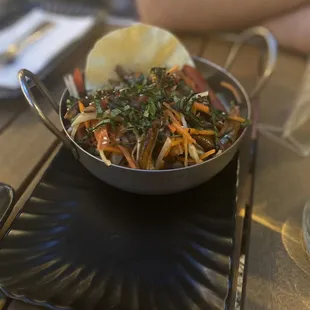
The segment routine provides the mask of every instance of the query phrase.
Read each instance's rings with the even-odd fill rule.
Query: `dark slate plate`
[[[235,230],[236,195],[238,158],[234,159],[223,171],[212,180],[197,188],[180,194],[165,196],[140,196],[119,191],[95,179],[76,161],[68,151],[62,149],[53,162],[0,243],[0,284],[4,292],[13,297],[37,304],[53,307],[71,307],[78,310],[103,310],[107,309],[128,310],[185,310],[226,309],[230,307],[233,272],[233,254],[235,246],[234,234]]]

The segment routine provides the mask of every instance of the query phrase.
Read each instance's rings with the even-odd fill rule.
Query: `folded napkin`
[[[0,66],[0,87],[15,89],[19,87],[17,73],[20,69],[24,68],[38,74],[52,59],[69,45],[83,36],[95,23],[95,17],[91,16],[79,17],[66,16],[47,12],[41,9],[34,9],[12,25],[0,31],[0,52],[5,51],[8,46],[28,33],[34,28],[43,22],[49,21],[55,24],[42,37],[24,50],[20,54],[13,63],[2,66]]]

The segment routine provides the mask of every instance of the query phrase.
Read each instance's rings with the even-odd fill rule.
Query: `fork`
[[[10,44],[4,52],[0,53],[0,64],[3,65],[16,61],[15,60],[22,51],[23,51],[29,46],[37,41],[45,35],[54,25],[54,23],[50,22],[42,22],[37,26],[30,31],[26,36]]]

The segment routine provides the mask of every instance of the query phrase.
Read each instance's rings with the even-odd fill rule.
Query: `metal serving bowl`
[[[74,141],[67,132],[64,123],[64,117],[66,110],[66,100],[69,94],[67,90],[65,90],[60,101],[59,105],[54,101],[46,88],[38,78],[28,70],[24,69],[19,72],[19,79],[23,93],[30,105],[39,116],[48,129],[54,134],[63,142],[64,146],[70,149],[75,157],[94,175],[101,180],[119,189],[139,194],[153,194],[157,195],[174,193],[186,190],[199,185],[207,181],[217,174],[229,163],[236,153],[249,128],[245,128],[239,137],[232,146],[219,155],[200,164],[182,168],[170,170],[143,170],[133,169],[115,165],[107,166],[103,163],[101,159],[94,156],[87,152]],[[240,112],[243,117],[249,119],[251,118],[251,99],[258,94],[263,87],[273,71],[276,62],[277,54],[277,43],[274,37],[266,28],[260,27],[254,27],[242,33],[238,38],[237,42],[233,45],[226,62],[225,69],[205,59],[197,57],[193,57],[199,71],[207,78],[212,79],[212,89],[217,92],[220,85],[220,81],[226,81],[236,88],[242,100],[240,107]],[[265,41],[268,49],[266,65],[263,73],[249,97],[242,86],[227,70],[232,64],[242,44],[256,36],[262,37]],[[29,78],[34,84],[48,100],[58,113],[64,132],[60,132],[43,113],[39,107],[27,82]]]

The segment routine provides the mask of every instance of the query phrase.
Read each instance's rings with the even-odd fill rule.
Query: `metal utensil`
[[[50,22],[43,22],[28,32],[28,34],[20,39],[10,44],[6,50],[2,53],[0,55],[0,64],[3,65],[14,61],[22,51],[24,51],[26,48],[40,39],[54,26],[54,23]]]

